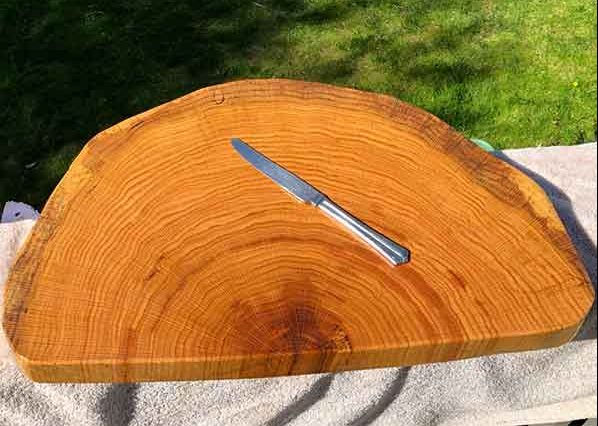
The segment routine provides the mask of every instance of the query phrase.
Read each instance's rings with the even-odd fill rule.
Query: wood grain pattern
[[[543,191],[527,176],[478,148],[436,117],[393,98],[318,84],[280,80],[259,80],[232,83],[203,89],[125,121],[97,135],[85,146],[52,196],[14,266],[6,288],[4,326],[21,368],[36,381],[135,381],[257,377],[416,364],[561,345],[574,335],[594,300],[588,278],[560,220]],[[313,207],[299,204],[240,158],[228,143],[236,135],[279,163],[302,176],[350,212],[412,251],[411,263],[394,268]]]

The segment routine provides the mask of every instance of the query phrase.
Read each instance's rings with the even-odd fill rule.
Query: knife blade
[[[239,154],[243,158],[254,167],[300,201],[311,204],[319,208],[330,217],[343,225],[355,234],[394,266],[409,262],[410,258],[409,250],[393,241],[367,225],[343,209],[314,187],[297,176],[276,163],[240,139],[234,137],[231,141],[232,146]]]

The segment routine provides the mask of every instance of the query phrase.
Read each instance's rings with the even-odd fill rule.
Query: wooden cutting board
[[[433,115],[389,97],[318,84],[281,80],[241,81],[203,89],[127,120],[97,135],[86,145],[52,195],[13,268],[7,284],[3,324],[20,367],[32,380],[58,382],[174,380],[258,377],[417,364],[559,345],[572,338],[592,304],[593,296],[588,277],[560,220],[543,191],[529,177],[477,147]],[[297,202],[245,162],[230,146],[230,137],[240,137],[278,163],[300,175],[360,219],[412,250],[411,263],[394,268],[315,208]]]

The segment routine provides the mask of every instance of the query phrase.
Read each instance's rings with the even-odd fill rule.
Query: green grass
[[[392,1],[336,0],[204,0],[199,2],[163,0],[99,1],[62,0],[42,1],[4,0],[0,5],[0,200],[15,199],[41,207],[79,149],[97,132],[125,118],[206,85],[249,77],[284,77],[325,82],[390,94],[426,109],[453,125],[467,136],[485,139],[499,148],[576,143],[596,139],[596,3],[592,0],[414,0]]]

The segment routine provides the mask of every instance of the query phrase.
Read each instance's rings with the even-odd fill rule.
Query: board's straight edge
[[[160,360],[150,361],[141,359],[56,362],[47,362],[31,360],[17,353],[16,358],[18,364],[27,377],[36,382],[49,383],[127,383],[151,381],[166,381],[244,379],[324,373],[406,366],[459,360],[502,353],[513,353],[559,346],[571,341],[583,323],[584,318],[581,322],[566,328],[529,335],[521,334],[482,341],[448,342],[443,345],[431,345],[351,351],[332,351],[241,356],[221,359],[211,358],[192,360]],[[467,346],[480,347],[479,351],[468,352]]]

